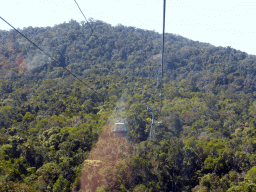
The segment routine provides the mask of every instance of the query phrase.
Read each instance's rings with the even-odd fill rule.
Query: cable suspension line
[[[89,22],[85,16],[79,5],[76,0],[74,0],[77,6],[84,18],[91,29],[91,35],[89,36],[95,36],[100,45],[103,50],[106,55],[107,53],[107,52],[103,45],[101,43],[98,37],[95,33],[94,30]],[[117,69],[116,71],[120,76],[121,74]]]
[[[57,63],[57,64],[65,70],[70,74],[76,79],[86,86],[86,87],[90,89],[94,92],[96,93],[96,91],[94,90],[85,83],[73,73],[65,67],[61,65],[61,63],[54,58],[48,53],[46,52],[32,41],[18,30],[14,27],[8,22],[0,16],[1,19],[7,24],[11,27],[23,37],[36,47],[38,49],[42,52],[47,56]],[[62,55],[60,56],[64,58]]]
[[[165,38],[164,40],[165,34],[165,16],[166,4],[166,0],[164,0],[163,9],[163,27],[162,42],[162,51],[161,66],[161,76],[160,91],[160,95],[161,101],[160,112],[161,112],[162,104],[162,100],[163,94],[162,96],[163,82],[163,70],[164,54],[164,42]]]
[[[92,27],[85,16],[79,5],[76,0],[74,0],[77,6],[84,18],[91,29],[92,33],[91,32],[91,37],[94,32],[94,34],[94,35],[98,41],[100,45],[106,54],[106,51],[102,44],[101,44],[99,39],[96,34],[95,34],[93,28]]]
[[[162,50],[161,67],[161,74],[160,85],[157,89],[160,87],[160,107],[159,107],[160,114],[161,116],[162,106],[162,102],[163,94],[162,96],[163,82],[163,70],[164,52],[164,43],[165,25],[165,14],[166,4],[166,0],[163,0],[163,26],[162,43]],[[152,122],[150,132],[150,139],[155,139],[156,137],[155,131],[155,127],[154,118],[155,118],[154,111],[157,109],[152,108],[152,109],[147,106],[147,112],[152,112]],[[164,128],[164,124],[163,124],[162,120],[158,123],[157,127],[160,129]],[[157,80],[158,82],[158,78],[157,76]]]

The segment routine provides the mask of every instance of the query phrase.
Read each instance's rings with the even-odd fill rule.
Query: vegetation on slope
[[[118,164],[121,169],[114,169],[108,184],[99,189],[107,191],[251,191],[256,189],[255,168],[255,136],[256,116],[255,57],[231,48],[215,47],[206,43],[195,42],[179,36],[170,34],[166,34],[166,47],[164,71],[164,97],[162,113],[156,112],[156,121],[163,120],[165,126],[162,130],[157,129],[157,139],[148,140],[152,114],[145,112],[146,104],[159,106],[157,77],[159,73],[160,49],[161,36],[157,33],[120,25],[113,27],[101,21],[90,21],[101,43],[92,35],[89,25],[72,21],[49,28],[26,28],[21,31],[85,82],[92,90],[77,81],[68,73],[19,36],[15,31],[0,31],[0,185],[1,191],[69,191],[78,185],[83,163],[102,132],[104,126],[113,112],[118,100],[123,96],[129,132],[127,139],[135,151],[127,166],[126,162]]]

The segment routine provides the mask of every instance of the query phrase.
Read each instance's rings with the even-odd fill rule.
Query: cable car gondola
[[[113,129],[114,137],[126,137],[127,133],[127,128],[126,123],[123,123],[119,121],[117,121],[114,126],[114,131]]]
[[[162,121],[158,122],[157,128],[158,127],[160,129],[164,128],[164,124]]]

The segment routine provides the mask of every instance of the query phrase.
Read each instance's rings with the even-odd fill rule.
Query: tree
[[[246,174],[245,178],[250,182],[255,183],[256,183],[256,166],[253,166]]]
[[[148,136],[149,132],[146,128],[147,120],[146,121],[147,117],[146,111],[143,104],[140,104],[136,103],[132,105],[131,106],[128,115],[127,120],[128,128],[130,137],[132,141],[138,142],[146,140]]]
[[[65,179],[64,179],[62,175],[60,175],[60,176],[54,184],[53,187],[53,192],[57,192],[61,191],[66,192],[70,191],[70,182]]]

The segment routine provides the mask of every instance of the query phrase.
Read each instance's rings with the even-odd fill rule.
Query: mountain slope
[[[129,131],[127,141],[134,146],[134,153],[129,160],[129,170],[120,162],[119,167],[125,168],[119,171],[114,170],[109,184],[105,190],[110,191],[122,189],[132,191],[188,191],[195,190],[207,191],[235,190],[241,188],[254,190],[255,186],[254,172],[255,168],[255,129],[256,123],[255,102],[255,65],[256,57],[231,48],[215,47],[209,44],[193,41],[177,35],[166,34],[164,65],[164,95],[162,112],[155,111],[155,122],[163,120],[165,128],[156,130],[157,134],[156,140],[148,140],[152,117],[145,109],[147,104],[157,109],[160,104],[157,78],[159,74],[161,35],[154,32],[119,25],[114,27],[101,21],[91,21],[95,34],[91,34],[89,24],[73,21],[46,28],[35,28],[29,27],[20,31],[50,54],[69,70],[86,83],[87,87],[30,44],[14,31],[0,31],[0,150],[0,187],[3,191],[20,189],[33,191],[69,191],[79,186],[79,177],[83,163],[103,131],[104,127],[113,127],[107,123],[121,97],[124,103],[124,111]],[[137,170],[135,177],[130,170]]]

